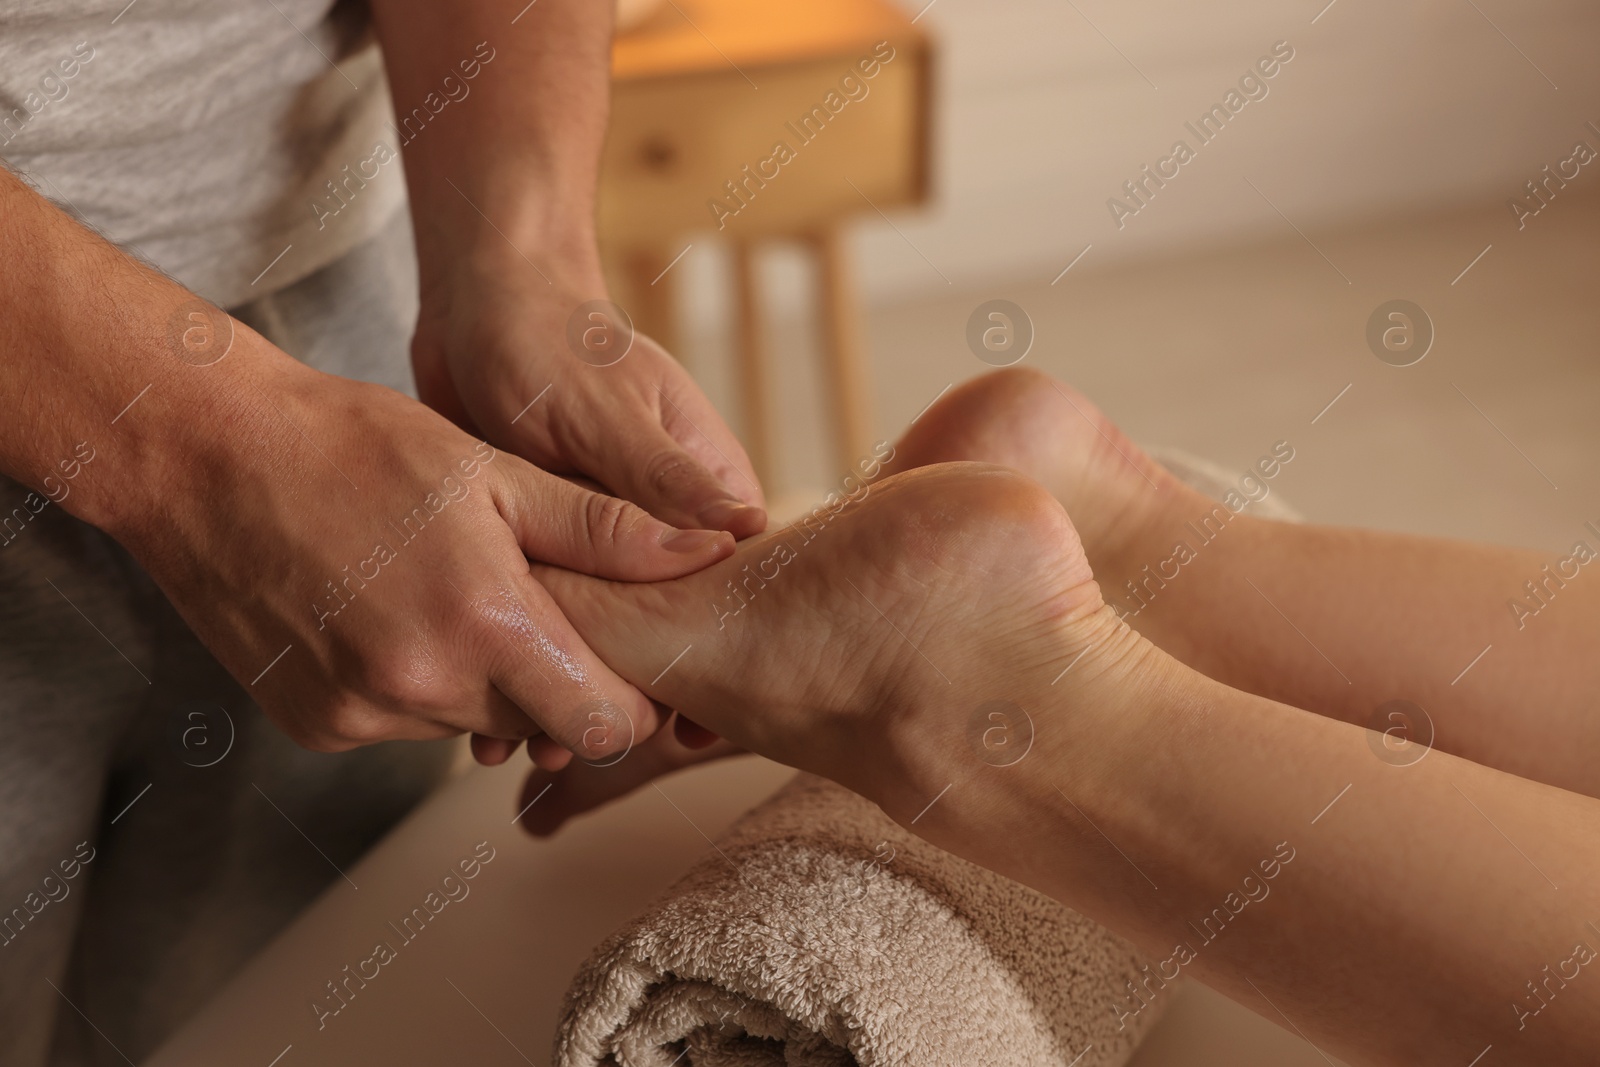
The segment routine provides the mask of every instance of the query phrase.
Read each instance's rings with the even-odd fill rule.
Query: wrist
[[[16,262],[27,268],[0,272],[9,328],[0,342],[0,389],[8,398],[7,418],[0,430],[0,469],[30,489],[22,505],[36,515],[48,502],[123,541],[137,541],[144,529],[161,527],[187,487],[193,463],[251,433],[246,384],[270,365],[301,366],[223,312],[74,223],[0,168],[0,243],[17,251]]]
[[[118,432],[100,452],[110,460],[102,471],[112,491],[87,495],[77,514],[106,532],[138,556],[150,547],[166,543],[185,517],[214,506],[223,487],[239,481],[239,472],[249,465],[275,462],[292,430],[283,422],[291,383],[311,387],[313,381],[330,377],[300,363],[224,313],[213,310],[209,313],[218,330],[231,329],[231,342],[217,362],[197,366],[178,358],[116,426]]]
[[[475,292],[482,281],[525,275],[535,288],[581,294],[580,299],[604,298],[605,289],[594,224],[592,190],[566,189],[552,181],[491,177],[452,183],[430,196],[413,198],[413,215],[424,302]]]

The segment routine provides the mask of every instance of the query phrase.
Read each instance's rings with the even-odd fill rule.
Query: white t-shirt
[[[406,199],[389,95],[366,6],[353,0],[0,0],[0,157],[55,203],[220,306],[231,306],[286,286],[331,262],[376,233]]]

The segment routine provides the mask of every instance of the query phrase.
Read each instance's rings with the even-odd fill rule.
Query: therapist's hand
[[[631,332],[615,314],[594,309],[606,294],[590,251],[530,260],[508,244],[456,258],[452,272],[425,290],[423,308],[412,350],[420,398],[456,423],[551,472],[585,476],[676,527],[726,530],[741,538],[760,532],[766,525],[763,496],[743,447],[684,369],[650,337]]]
[[[428,0],[373,0],[371,7],[394,98],[401,113],[427,101],[437,117],[401,144],[420,275],[421,310],[412,358],[421,399],[466,429],[554,473],[583,475],[673,525],[727,530],[742,538],[766,527],[762,494],[744,451],[689,376],[660,346],[641,336],[618,362],[568,344],[568,326],[581,305],[608,297],[596,240],[596,188],[608,106],[614,5],[583,0],[470,0],[444,5]]]
[[[599,274],[592,247],[545,258],[543,269],[507,243],[496,242],[450,258],[455,267],[424,287],[422,312],[412,350],[420,398],[463,428],[551,472],[584,478],[677,527],[725,530],[740,538],[762,532],[767,522],[762,492],[742,446],[685,370],[653,340],[642,334],[629,334],[612,311],[591,319],[583,293],[605,293]],[[473,756],[487,766],[501,763],[514,752],[516,742],[482,735],[473,738]],[[554,769],[565,764],[564,746],[537,737],[528,749],[540,765]],[[560,284],[574,274],[593,279],[579,289]]]
[[[676,714],[668,723],[621,758],[611,757],[595,761],[573,760],[561,770],[534,769],[525,780],[517,808],[521,814],[516,824],[535,837],[549,837],[572,819],[628,795],[655,780],[692,766],[745,754],[745,750],[698,727]]]
[[[636,336],[618,361],[569,342],[569,325],[584,304],[607,297],[596,241],[596,188],[608,106],[613,5],[585,0],[465,0],[445,6],[429,0],[373,0],[371,6],[396,108],[422,121],[421,131],[401,141],[418,258],[421,310],[412,353],[420,397],[460,427],[553,473],[585,476],[673,525],[726,530],[741,538],[765,529],[763,496],[743,449],[682,368],[652,340]],[[486,763],[506,758],[508,747],[477,738],[473,750]]]
[[[336,751],[379,740],[436,738],[467,731],[512,740],[540,733],[587,758],[602,759],[650,736],[662,719],[658,707],[604,664],[575,632],[528,569],[530,559],[627,581],[654,581],[692,573],[733,552],[733,538],[725,532],[675,530],[635,506],[570,483],[470,436],[426,407],[391,390],[311,371],[243,327],[228,358],[205,370],[227,408],[196,416],[188,448],[163,445],[171,455],[138,491],[154,503],[115,533],[149,571],[204,642],[288,736],[308,748]]]

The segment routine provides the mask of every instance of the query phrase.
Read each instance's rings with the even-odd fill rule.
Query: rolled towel
[[[573,981],[552,1059],[560,1067],[769,1067],[913,1066],[918,1067],[1105,1067],[1124,1063],[1170,997],[1129,944],[1050,898],[940,850],[902,829],[871,803],[828,781],[802,774],[731,827],[711,854],[640,916],[603,943]],[[1132,983],[1152,1002],[1138,1011]]]

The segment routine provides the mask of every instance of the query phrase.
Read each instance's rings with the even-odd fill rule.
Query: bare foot
[[[970,460],[1015,468],[1044,486],[1066,507],[1099,579],[1116,578],[1144,561],[1135,545],[1148,539],[1153,531],[1175,525],[1170,516],[1205,510],[1204,500],[1138,447],[1081,393],[1038,370],[1010,367],[960,384],[928,409],[898,441],[890,471],[898,472],[933,463]]]
[[[891,742],[909,731],[956,731],[984,703],[1016,699],[1048,682],[1085,648],[1098,650],[1074,671],[1074,683],[1091,677],[1132,638],[1101,600],[1071,521],[1049,490],[1013,471],[981,464],[943,464],[894,474],[834,511],[822,507],[800,522],[743,542],[732,559],[676,581],[646,584],[610,582],[543,567],[534,569],[579,633],[612,667],[650,695],[741,746],[831,777],[883,803],[885,789],[926,789],[925,769],[892,766],[896,753],[918,748]]]
[[[1097,576],[1119,582],[1143,562],[1144,539],[1164,525],[1163,516],[1200,510],[1200,498],[1142,451],[1080,392],[1036,370],[1012,367],[957,386],[924,413],[896,444],[894,456],[873,492],[881,494],[883,478],[940,463],[970,460],[1013,468],[1042,485],[1067,509]],[[552,833],[571,817],[632,790],[659,774],[739,752],[727,743],[702,751],[683,746],[670,730],[661,732],[624,763],[596,766],[575,765],[557,774],[539,773],[530,776],[523,804],[554,783],[538,805],[539,817],[525,820],[525,829],[538,834]],[[753,558],[763,560],[778,542],[769,539]],[[727,569],[743,574],[743,562]],[[727,577],[717,579],[724,592]],[[723,611],[738,605],[724,601]]]
[[[1151,543],[1188,515],[1203,512],[1208,504],[1129,440],[1086,396],[1046,374],[1030,369],[1012,367],[965,382],[934,403],[904,434],[873,493],[882,493],[882,478],[952,461],[973,461],[1013,468],[1043,486],[1067,509],[1098,580],[1115,584],[1131,576],[1155,549]],[[627,793],[662,773],[740,752],[729,743],[699,750],[682,745],[672,731],[661,731],[625,762],[591,767],[578,762],[560,773],[531,775],[522,801],[525,805],[549,785],[553,787],[538,803],[538,817],[525,819],[524,828],[538,834],[552,833],[571,817]],[[754,557],[763,560],[777,542],[768,540]],[[743,563],[727,568],[742,574]],[[725,601],[723,611],[738,605]]]

